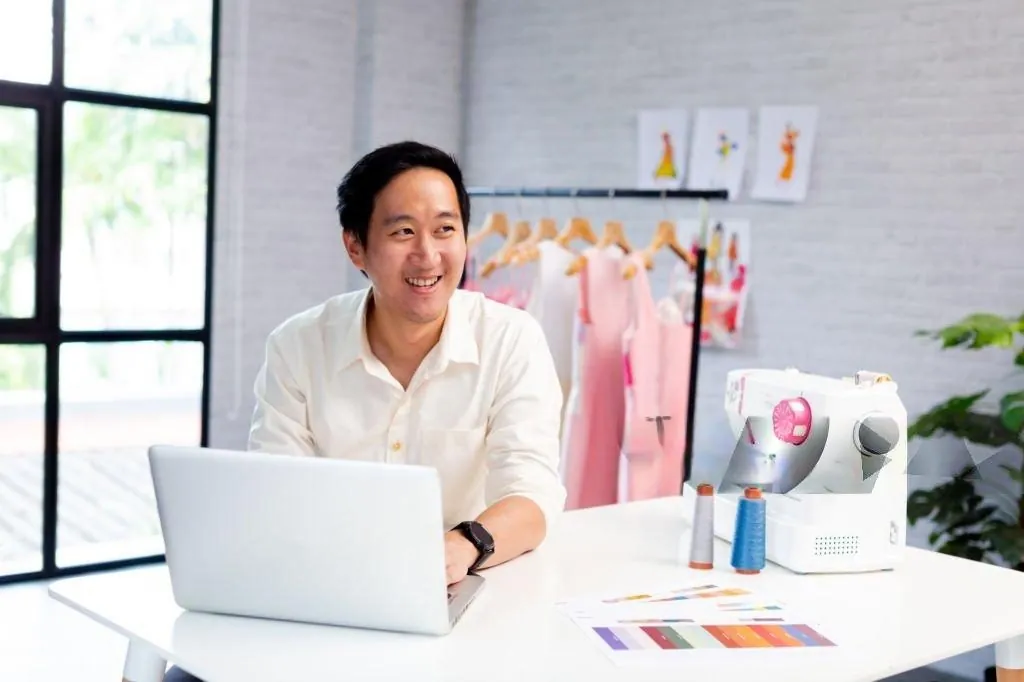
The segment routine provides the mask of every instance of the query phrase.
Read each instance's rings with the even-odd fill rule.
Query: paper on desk
[[[811,621],[779,601],[763,597],[745,588],[702,583],[664,591],[599,596],[562,602],[557,605],[611,660],[620,665],[680,662],[693,663],[696,657],[712,659],[737,650],[750,651],[812,649],[836,646]]]

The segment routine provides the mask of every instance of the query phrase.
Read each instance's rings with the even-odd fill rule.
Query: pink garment
[[[466,268],[466,276],[462,288],[468,291],[482,292],[487,298],[525,310],[529,298],[528,291],[509,285],[498,286],[491,290],[484,289],[481,282],[477,277],[477,256],[471,253],[467,255]]]
[[[576,509],[617,503],[619,466],[624,423],[624,386],[622,352],[622,336],[629,320],[628,308],[630,284],[621,274],[622,254],[616,246],[601,250],[591,247],[585,251],[586,263],[580,274],[580,337],[578,379],[566,417],[568,423],[563,454],[567,459],[565,465],[566,509]]]
[[[626,400],[626,421],[622,462],[624,469],[623,501],[641,500],[680,494],[683,475],[682,464],[687,428],[687,413],[692,331],[692,327],[685,323],[677,307],[675,320],[668,319],[669,314],[656,306],[643,262],[638,256],[630,255],[637,267],[636,275],[630,280],[631,290],[630,303],[631,321],[623,336],[623,353]]]

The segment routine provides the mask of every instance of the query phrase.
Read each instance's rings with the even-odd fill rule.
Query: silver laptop
[[[448,633],[485,584],[481,576],[471,575],[449,588],[446,580],[440,479],[435,469],[428,467],[175,446],[153,446],[148,452],[172,589],[177,604],[185,610],[374,629],[441,635]]]

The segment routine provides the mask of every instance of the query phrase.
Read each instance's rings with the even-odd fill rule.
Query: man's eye
[[[441,227],[441,229],[448,232],[453,231],[457,228],[451,225],[446,225]]]

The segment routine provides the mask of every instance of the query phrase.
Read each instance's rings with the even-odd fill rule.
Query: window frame
[[[53,0],[52,72],[49,84],[34,84],[0,80],[0,104],[37,110],[35,314],[32,318],[0,318],[0,344],[25,344],[45,347],[45,394],[41,547],[42,551],[42,570],[15,574],[0,574],[0,585],[163,562],[165,555],[136,556],[110,561],[62,567],[57,565],[60,369],[59,364],[60,346],[65,343],[100,343],[146,341],[191,341],[203,344],[203,370],[201,400],[201,446],[208,444],[213,284],[215,188],[217,153],[217,117],[221,0],[212,0],[210,97],[208,102],[183,101],[65,87],[65,0]],[[202,326],[196,329],[63,330],[60,325],[61,214],[63,187],[64,106],[68,101],[199,115],[208,117],[204,316]]]

